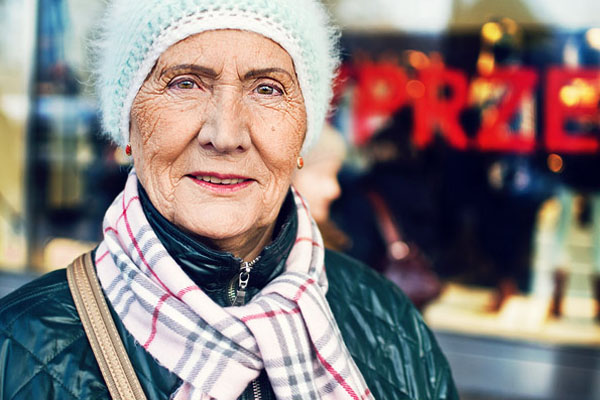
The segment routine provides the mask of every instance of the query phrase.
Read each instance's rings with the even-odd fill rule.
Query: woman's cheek
[[[141,144],[146,144],[153,135],[154,128],[157,122],[156,113],[160,111],[160,108],[149,99],[142,96],[138,95],[131,112],[132,128],[132,133],[139,135],[138,139]]]
[[[306,129],[306,117],[303,109],[288,108],[280,112],[275,120],[274,129],[275,136],[274,140],[283,141],[282,145],[289,147],[293,152],[295,148],[299,152],[304,140]]]

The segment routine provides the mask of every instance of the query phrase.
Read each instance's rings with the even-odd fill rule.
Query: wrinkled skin
[[[291,56],[276,43],[258,34],[234,30],[220,30],[200,33],[175,44],[162,54],[135,98],[131,111],[130,140],[136,172],[152,203],[165,218],[214,248],[230,252],[246,260],[254,259],[271,239],[276,218],[287,192],[306,131],[306,111]],[[221,184],[204,182],[198,175],[222,178],[244,178],[243,183]]]

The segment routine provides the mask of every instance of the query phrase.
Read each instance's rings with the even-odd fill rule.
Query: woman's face
[[[291,57],[276,43],[258,34],[233,30],[220,30],[201,33],[175,44],[162,54],[137,95],[132,106],[130,137],[136,171],[152,202],[162,215],[180,228],[198,236],[212,246],[246,259],[256,256],[271,239],[274,223],[287,193],[306,130],[305,106]]]

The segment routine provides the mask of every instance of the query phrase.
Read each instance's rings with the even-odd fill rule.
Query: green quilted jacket
[[[346,344],[375,398],[392,400],[401,399],[427,400],[458,399],[448,364],[431,332],[424,323],[419,313],[397,287],[364,265],[342,254],[327,250],[325,262],[329,285],[327,298]],[[72,299],[64,269],[52,272],[24,286],[0,300],[0,400],[61,399],[106,399],[110,398]],[[168,399],[181,383],[180,379],[163,367],[133,339],[111,309],[120,335],[148,400]],[[215,255],[208,249],[197,249],[151,209],[146,211],[152,226],[163,243],[170,243],[169,252],[190,275],[222,274],[228,269],[226,257],[221,260],[223,265],[212,272],[196,267]],[[266,248],[265,263],[268,267],[262,285],[272,278],[273,272],[281,270],[295,236],[296,222],[291,217],[282,227],[274,243]],[[202,288],[218,303],[226,291],[224,286],[214,285]],[[265,387],[263,399],[275,398],[264,372],[259,379]],[[254,398],[248,391],[242,396],[243,400]],[[229,282],[231,278],[225,275],[222,282]],[[255,287],[251,294],[256,294],[261,287]]]

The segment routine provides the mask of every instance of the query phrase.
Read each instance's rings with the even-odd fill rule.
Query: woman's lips
[[[213,190],[222,191],[232,191],[241,189],[247,186],[253,182],[252,179],[242,176],[221,174],[209,172],[200,172],[187,175],[194,181],[194,182],[201,186],[209,188]]]

